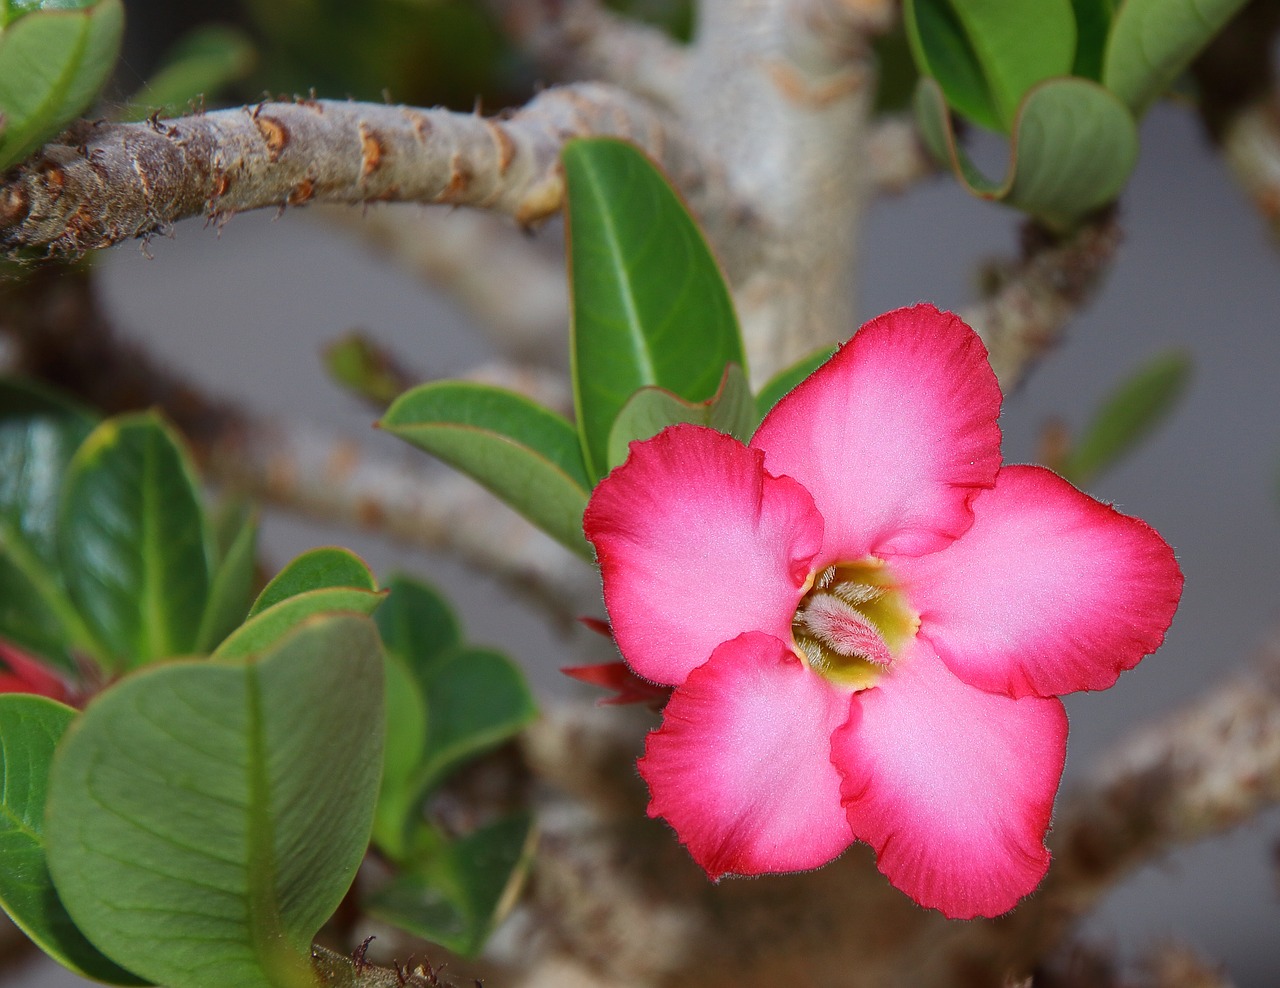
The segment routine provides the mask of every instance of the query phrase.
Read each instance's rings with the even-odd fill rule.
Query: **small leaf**
[[[390,354],[362,332],[352,331],[324,348],[323,357],[325,368],[332,379],[351,393],[376,406],[386,406],[406,390],[412,381]]]
[[[123,34],[124,12],[121,0],[102,0],[88,9],[45,9],[22,16],[0,31],[0,116],[5,124],[0,134],[0,172],[21,160],[64,127],[91,105],[113,70]]]
[[[1245,0],[1124,0],[1117,10],[1105,53],[1102,80],[1129,108],[1135,117],[1140,118],[1192,60],[1244,4]]]
[[[1018,106],[1027,91],[1038,82],[1070,73],[1076,41],[1076,23],[1070,0],[1038,0],[1033,4],[1010,3],[1006,0],[907,0],[904,10],[907,35],[921,72],[936,79],[951,106],[967,117],[990,129],[1008,132]]]
[[[1081,487],[1088,484],[1135,447],[1161,423],[1176,406],[1191,379],[1192,363],[1189,354],[1181,350],[1172,350],[1159,355],[1123,382],[1101,405],[1062,465],[1062,475]]]
[[[292,596],[320,589],[346,587],[370,591],[377,591],[377,583],[366,564],[355,554],[341,547],[320,547],[305,552],[294,559],[271,580],[255,600],[249,612],[252,617]]]
[[[247,511],[239,513],[240,527],[223,551],[216,567],[195,647],[197,653],[204,654],[211,650],[244,621],[248,615],[255,574],[257,537],[258,526],[256,513]],[[221,533],[215,532],[215,544],[221,540]]]
[[[63,567],[73,600],[106,649],[111,667],[121,670],[194,650],[207,600],[213,551],[193,468],[179,440],[157,415],[146,414],[111,419],[98,427],[75,454],[67,474],[60,511],[60,545]]]
[[[446,600],[427,584],[402,574],[392,575],[387,587],[389,594],[385,604],[376,611],[375,620],[387,650],[400,656],[414,672],[415,680],[425,688],[442,663],[463,641],[457,618]]]
[[[118,963],[170,988],[313,988],[308,959],[312,938],[342,900],[366,851],[382,758],[384,685],[379,642],[371,621],[340,614],[310,621],[263,656],[238,663],[174,662],[151,667],[117,683],[91,703],[58,748],[50,778],[47,832],[50,870],[69,913],[89,938]]]
[[[650,439],[670,425],[688,423],[705,426],[735,437],[744,442],[749,438],[755,424],[755,406],[745,377],[738,365],[729,365],[716,395],[708,401],[695,403],[685,401],[664,389],[651,386],[639,389],[623,407],[614,423],[609,440],[609,469],[620,465],[627,458],[630,442]]]
[[[531,860],[536,835],[530,814],[520,814],[494,822],[447,846],[416,870],[399,876],[368,901],[369,914],[421,938],[434,942],[464,956],[476,956],[487,938],[513,905]]]
[[[141,120],[153,113],[170,116],[186,113],[192,101],[198,98],[213,97],[232,83],[245,78],[253,68],[256,56],[252,43],[243,32],[223,25],[205,25],[192,30],[168,52],[163,63],[115,117],[120,120]]]
[[[729,363],[746,368],[741,336],[726,284],[700,231],[660,171],[634,146],[612,139],[570,140],[562,153],[568,191],[566,223],[571,277],[572,321],[571,351],[576,413],[588,474],[597,479],[606,471],[610,430],[623,405],[639,389],[653,384],[691,402],[712,398]]]
[[[564,418],[518,395],[499,388],[465,382],[447,381],[422,385],[404,394],[394,402],[378,425],[467,474],[571,550],[591,559],[591,553],[580,528],[590,486],[575,430]]]
[[[1041,83],[1028,94],[1019,111],[1011,141],[1009,172],[1000,183],[984,177],[959,146],[937,82],[922,78],[916,97],[917,117],[925,143],[937,157],[948,164],[970,193],[981,198],[1008,202],[1057,230],[1068,229],[1086,214],[1117,197],[1137,160],[1138,142],[1136,126],[1128,111],[1110,92],[1087,80],[1066,78]]]
[[[294,595],[254,615],[226,638],[213,653],[212,658],[220,660],[234,660],[265,651],[304,622],[318,615],[337,612],[346,612],[369,616],[383,600],[383,593],[353,588],[340,587],[320,589]]]
[[[825,346],[780,371],[764,384],[755,400],[757,424],[761,421],[783,397],[834,355],[835,349]]]
[[[73,709],[42,697],[20,694],[0,695],[0,876],[0,905],[19,928],[50,956],[73,971],[93,979],[121,985],[147,984],[114,964],[87,941],[67,913],[53,885],[46,860],[45,809],[49,770],[56,746],[77,713]]]
[[[406,661],[389,647],[385,656],[386,686],[386,744],[383,770],[372,839],[392,861],[402,861],[407,853],[405,842],[408,819],[415,816],[420,796],[415,778],[424,758],[427,734],[427,707],[420,685]]]

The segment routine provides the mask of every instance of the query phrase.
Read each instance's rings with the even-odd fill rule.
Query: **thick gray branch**
[[[318,202],[406,201],[476,206],[508,214],[524,225],[537,222],[559,210],[565,192],[557,158],[563,142],[574,136],[607,135],[628,138],[647,150],[684,189],[695,209],[713,217],[725,215],[712,169],[699,160],[692,144],[646,103],[619,90],[596,84],[581,84],[546,91],[506,119],[408,107],[333,101],[266,102],[257,106],[136,124],[83,124],[64,142],[49,145],[0,190],[0,248],[10,252],[29,246],[74,254],[165,229],[180,218],[203,215],[213,220],[243,210]]]

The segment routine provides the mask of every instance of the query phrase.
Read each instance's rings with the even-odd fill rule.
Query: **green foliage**
[[[254,584],[258,525],[256,512],[244,503],[232,503],[213,522],[213,538],[216,560],[208,597],[196,641],[196,653],[209,652],[245,620]]]
[[[205,25],[194,30],[176,44],[159,68],[115,116],[122,120],[141,120],[153,113],[169,116],[185,113],[194,101],[211,98],[232,84],[245,78],[254,66],[256,55],[251,41],[241,31],[221,25]]]
[[[72,599],[103,647],[109,667],[123,669],[195,650],[212,574],[213,550],[198,488],[188,457],[173,432],[153,413],[104,421],[83,443],[68,466],[59,511],[60,558]]]
[[[77,714],[74,710],[46,698],[22,694],[0,695],[0,905],[19,928],[49,955],[77,974],[112,984],[129,985],[146,984],[102,955],[76,927],[59,898],[48,869],[44,829],[48,777],[55,747]]]
[[[745,442],[756,426],[755,404],[744,374],[738,366],[732,364],[727,367],[719,389],[714,397],[704,402],[688,402],[661,388],[651,386],[640,389],[630,398],[619,413],[610,432],[608,448],[610,469],[619,465],[627,458],[630,442],[649,439],[669,426],[679,423],[689,423],[709,427]]]
[[[71,2],[17,3],[10,1],[0,8],[6,22],[0,32],[0,172],[21,160],[62,129],[92,104],[114,67],[123,33],[124,9],[121,0],[99,0],[95,3]]]
[[[473,478],[570,549],[590,559],[590,551],[581,532],[581,520],[591,486],[583,462],[576,431],[564,418],[516,394],[495,387],[465,382],[446,381],[423,385],[408,391],[392,404],[379,426],[441,459]]]
[[[372,592],[377,590],[377,584],[372,574],[362,560],[352,552],[340,547],[322,547],[307,551],[297,557],[276,575],[260,593],[250,609],[249,616],[254,617],[265,610],[290,598],[313,590],[348,587]]]
[[[58,748],[50,778],[47,829],[49,867],[67,910],[94,945],[120,964],[170,988],[301,988],[312,984],[308,957],[311,939],[341,901],[365,852],[373,812],[383,745],[383,676],[378,635],[369,620],[353,615],[327,615],[308,620],[265,653],[236,662],[181,661],[154,666],[125,679],[92,702]]]
[[[352,331],[326,347],[323,353],[325,369],[334,381],[356,396],[379,406],[386,406],[404,391],[400,376],[391,365],[388,356],[362,332]]]
[[[921,76],[914,105],[925,139],[933,154],[952,169],[971,194],[1016,206],[1060,232],[1120,194],[1137,156],[1137,120],[1242,5],[1244,0],[1068,0],[1043,0],[1033,4],[983,0],[906,0],[906,30]],[[1005,178],[997,183],[980,174],[959,145],[951,123],[949,108],[984,126],[1011,135],[1010,162]]]
[[[656,385],[689,402],[707,401],[714,395],[728,363],[746,367],[736,316],[721,273],[699,229],[658,169],[635,147],[610,138],[569,141],[562,154],[568,188],[567,235],[569,246],[572,311],[572,368],[578,429],[589,475],[599,479],[607,470],[609,436],[618,413],[639,388]]]
[[[1100,406],[1058,469],[1063,476],[1080,486],[1087,485],[1131,451],[1171,413],[1185,392],[1192,373],[1192,360],[1184,350],[1172,350],[1161,354],[1140,368],[1120,384]]]

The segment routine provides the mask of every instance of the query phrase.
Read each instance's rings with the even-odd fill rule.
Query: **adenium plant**
[[[709,877],[814,869],[861,839],[875,847],[880,871],[916,901],[956,919],[1003,914],[1037,886],[1050,864],[1044,840],[1065,759],[1067,720],[1059,694],[1105,688],[1160,645],[1179,601],[1183,579],[1171,549],[1151,527],[1095,500],[1041,466],[1002,466],[998,417],[1002,396],[980,339],[955,316],[921,305],[888,313],[868,323],[828,361],[774,407],[747,445],[705,427],[681,423],[631,447],[630,457],[595,489],[585,515],[585,532],[597,551],[613,633],[626,662],[643,678],[675,689],[638,765],[651,790],[650,815],[666,818]]]

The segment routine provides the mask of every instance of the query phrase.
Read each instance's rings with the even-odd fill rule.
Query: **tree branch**
[[[75,254],[166,229],[178,219],[202,215],[215,222],[241,210],[322,202],[406,201],[476,206],[504,213],[527,226],[558,211],[565,193],[557,155],[567,138],[597,134],[628,138],[643,147],[680,183],[697,211],[709,216],[730,217],[716,171],[700,158],[693,144],[647,103],[616,89],[592,83],[548,90],[505,119],[399,106],[313,100],[266,102],[255,106],[140,124],[85,123],[68,134],[67,142],[48,145],[0,190],[0,248],[12,254],[22,248],[43,247],[53,253]]]

